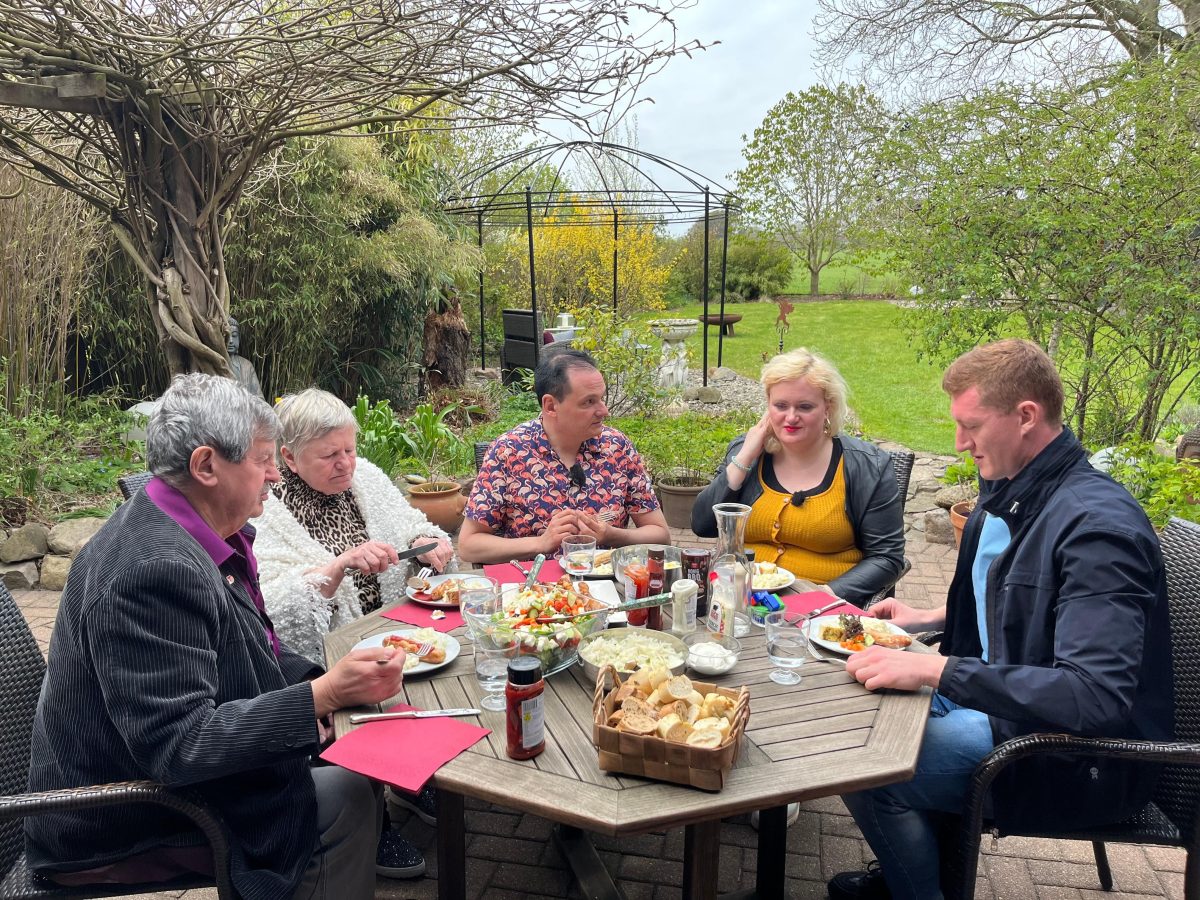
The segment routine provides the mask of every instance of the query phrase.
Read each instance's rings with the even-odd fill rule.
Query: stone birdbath
[[[647,323],[651,331],[663,341],[659,367],[659,385],[667,389],[682,388],[686,383],[688,364],[686,340],[697,332],[699,325],[696,319],[669,318],[652,320]]]

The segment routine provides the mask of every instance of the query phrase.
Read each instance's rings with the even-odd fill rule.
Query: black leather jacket
[[[1158,540],[1143,511],[1123,487],[1087,463],[1085,450],[1067,428],[1013,479],[984,483],[980,502],[965,526],[955,575],[948,595],[946,629],[940,652],[949,657],[938,690],[956,703],[988,713],[996,742],[1039,731],[1120,738],[1169,739],[1173,729],[1173,689],[1165,579]],[[1037,822],[1055,828],[1119,821],[1147,801],[1154,782],[1154,770],[1093,759],[1053,757],[1024,761],[1008,768],[993,788],[994,813],[999,828]],[[991,564],[987,584],[989,662],[982,662],[971,571],[985,511],[1006,520],[1012,536],[1011,545]]]
[[[840,598],[860,603],[870,599],[878,591],[894,583],[902,568],[904,556],[903,505],[889,454],[875,445],[844,435],[838,435],[842,445],[846,491],[846,514],[854,530],[855,542],[864,557],[851,570],[828,584]],[[726,473],[729,462],[745,442],[743,434],[731,442],[722,465],[714,479],[696,499],[692,513],[692,529],[698,536],[713,537],[717,535],[716,520],[711,507],[720,502],[735,502],[751,505],[762,495],[760,473],[761,455],[738,492],[730,490]]]

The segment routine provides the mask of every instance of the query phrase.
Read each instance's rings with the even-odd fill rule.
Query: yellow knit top
[[[755,551],[756,562],[773,562],[800,577],[822,585],[846,573],[862,559],[862,554],[855,544],[853,527],[845,511],[846,493],[844,462],[838,453],[833,475],[811,493],[805,492],[803,505],[792,505],[792,495],[768,485],[760,465],[758,474],[764,493],[754,502],[747,524],[746,547]]]

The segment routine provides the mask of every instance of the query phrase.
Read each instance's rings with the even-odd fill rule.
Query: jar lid
[[[543,676],[541,663],[539,659],[533,656],[519,656],[508,662],[508,680],[515,685],[530,685],[542,680]]]

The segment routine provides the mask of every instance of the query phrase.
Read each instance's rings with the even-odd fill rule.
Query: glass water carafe
[[[733,583],[734,606],[733,610],[734,624],[733,633],[737,638],[750,634],[749,596],[753,588],[753,572],[745,553],[745,532],[751,509],[748,505],[736,503],[721,503],[713,506],[718,529],[718,545],[714,552],[713,569],[718,572],[727,571],[731,575]]]

